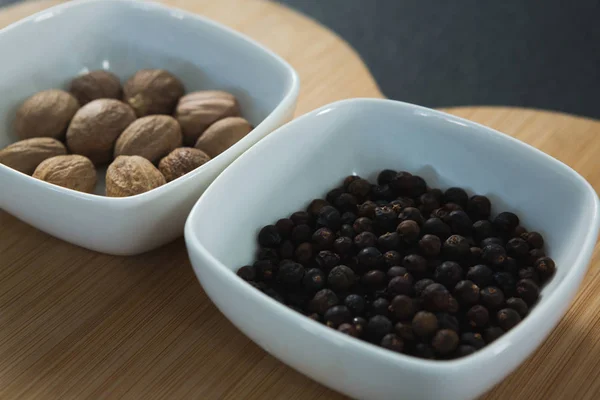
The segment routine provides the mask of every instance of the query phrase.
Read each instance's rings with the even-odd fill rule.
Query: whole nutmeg
[[[8,146],[0,151],[0,163],[26,174],[31,175],[39,164],[43,161],[54,156],[63,155],[67,153],[65,146],[58,140],[51,138],[33,138],[19,141]]]
[[[180,127],[178,123],[174,118],[164,115],[153,115],[140,118],[131,123],[119,137],[116,142],[114,152],[115,158],[121,155],[136,155],[141,156],[154,163],[158,162],[160,158],[166,155],[174,149],[181,146],[182,142],[182,136]]]
[[[86,157],[79,155],[61,155],[46,159],[40,163],[33,173],[33,177],[56,185],[75,190],[88,193],[92,193],[95,187],[97,178],[95,169],[93,163]]]
[[[39,92],[25,100],[17,110],[14,122],[14,128],[16,133],[19,138],[24,139],[35,137],[50,137],[59,139],[63,137],[71,119],[79,108],[79,104],[76,98],[67,91],[53,89]]]
[[[184,175],[209,161],[210,157],[201,150],[187,147],[182,147],[174,150],[162,159],[159,164],[159,169],[166,179],[167,183]]]
[[[178,100],[184,95],[184,86],[177,78],[166,70],[158,69],[146,69],[139,71],[128,80],[123,87],[124,99],[135,111],[138,117],[155,114],[161,114],[172,115]]]
[[[119,100],[109,99],[99,99],[90,102],[81,108],[75,115],[67,131],[66,140],[67,146],[71,152],[87,156],[97,165],[107,163],[112,160],[113,150],[116,141],[119,136],[136,118],[132,108]]]
[[[211,125],[199,138],[196,143],[195,148],[201,149],[213,158],[223,152],[241,139],[253,129],[249,122],[243,118],[239,117],[229,117],[220,120]]]
[[[106,195],[110,197],[123,197],[132,196],[149,191],[166,183],[165,178],[155,166],[151,162],[144,158],[139,156],[118,156],[109,166],[106,173]]]
[[[82,106],[94,100],[103,98],[122,99],[122,89],[119,78],[110,72],[102,70],[97,70],[78,76],[71,81],[69,90],[72,95],[76,97],[79,102]]]
[[[237,100],[232,94],[222,91],[199,91],[187,94],[180,99],[176,109],[175,116],[181,126],[184,137],[185,144],[193,145],[201,134],[212,124],[218,120],[226,117],[239,116],[240,112]]]

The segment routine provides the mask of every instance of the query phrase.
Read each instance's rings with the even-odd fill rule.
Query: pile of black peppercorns
[[[428,359],[450,359],[469,355],[490,343],[519,323],[538,300],[541,286],[553,276],[556,264],[545,254],[543,237],[538,232],[529,232],[519,224],[519,218],[511,212],[502,212],[490,220],[491,203],[487,197],[479,195],[469,196],[462,188],[452,187],[445,191],[429,188],[421,177],[405,172],[382,170],[375,185],[357,176],[348,176],[340,187],[332,189],[324,199],[314,199],[308,207],[261,229],[258,235],[259,250],[254,264],[241,267],[236,274],[256,288],[293,309],[340,332],[374,343],[390,350]]]

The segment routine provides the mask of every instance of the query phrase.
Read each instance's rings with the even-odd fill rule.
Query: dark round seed
[[[533,280],[529,279],[521,279],[517,284],[517,296],[523,299],[530,307],[536,303],[539,297],[540,291],[539,287]]]
[[[435,257],[440,253],[442,244],[438,236],[433,235],[429,234],[425,234],[419,241],[419,248],[422,254],[427,257]]]
[[[372,316],[376,315],[380,315],[388,317],[388,314],[390,302],[386,299],[382,297],[376,299],[371,303],[370,310],[370,315]]]
[[[474,353],[476,350],[473,346],[465,345],[459,345],[455,353],[456,358],[463,357],[464,357]]]
[[[473,195],[469,200],[467,206],[467,211],[470,215],[473,220],[484,220],[488,219],[491,213],[491,203],[487,197],[479,195]]]
[[[413,220],[406,220],[397,225],[396,231],[399,237],[403,242],[408,243],[414,243],[419,239],[420,229],[419,225]]]
[[[523,318],[527,315],[529,311],[529,307],[528,307],[526,302],[523,299],[515,297],[512,297],[506,300],[506,306],[518,312],[521,317]]]
[[[503,329],[499,327],[492,326],[484,330],[484,334],[483,336],[486,343],[489,344],[496,340],[497,339],[505,333]]]
[[[280,257],[279,251],[273,248],[263,248],[265,247],[259,249],[257,252],[256,259],[261,260],[269,260],[275,264],[279,263]],[[284,245],[285,241],[280,245],[280,251]],[[281,258],[292,258],[290,257],[285,257],[281,256]],[[292,252],[293,254],[293,250],[292,248]]]
[[[371,270],[364,274],[361,279],[361,283],[365,286],[367,290],[372,291],[384,288],[386,284],[386,275],[383,271],[379,270]]]
[[[412,207],[416,206],[414,200],[408,197],[400,197],[391,201],[389,204],[396,213],[397,214],[399,214],[404,208],[408,207]]]
[[[486,343],[485,342],[481,334],[479,333],[470,332],[466,332],[462,334],[461,333],[460,339],[462,344],[466,345],[471,346],[477,350],[478,350],[484,347]]]
[[[379,237],[377,240],[377,244],[381,251],[386,251],[393,250],[397,249],[400,245],[400,239],[399,235],[395,232],[387,232]]]
[[[442,248],[442,252],[444,256],[448,259],[457,261],[462,260],[467,257],[470,253],[470,247],[469,243],[463,236],[457,235],[452,235],[445,241]]]
[[[508,212],[502,212],[496,216],[493,221],[495,228],[501,232],[508,234],[513,231],[519,224],[519,219],[514,213]]]
[[[325,276],[321,270],[317,268],[312,268],[305,272],[302,283],[304,287],[308,290],[312,292],[320,290],[325,286]]]
[[[312,236],[312,240],[317,250],[327,250],[332,248],[334,242],[336,237],[334,233],[328,228],[324,227],[316,230]]]
[[[440,240],[444,241],[451,235],[451,231],[450,227],[446,224],[439,218],[434,217],[427,220],[423,223],[421,231],[422,234],[428,234],[437,236]]]
[[[333,248],[334,251],[341,256],[344,256],[348,254],[352,251],[353,247],[353,241],[349,237],[341,236],[334,241]]]
[[[354,244],[357,249],[363,249],[369,247],[374,247],[377,243],[378,238],[375,234],[369,231],[364,231],[355,236],[354,240]]]
[[[542,282],[548,281],[555,273],[556,269],[555,262],[551,258],[547,257],[541,257],[535,262],[534,267],[538,274]]]
[[[517,262],[514,258],[510,257],[507,257],[504,262],[500,267],[503,272],[506,272],[514,276],[518,275],[519,266]]]
[[[339,300],[335,293],[329,289],[322,289],[316,292],[309,304],[309,308],[311,312],[315,312],[322,315],[330,308],[338,304]]]
[[[525,267],[527,268],[520,269],[518,273],[519,279],[529,279],[533,281],[535,283],[539,285],[540,283],[540,279],[538,274],[535,268],[533,267]]]
[[[489,313],[485,306],[479,305],[475,305],[468,310],[466,315],[470,325],[475,328],[480,328],[485,326],[489,321]]]
[[[541,249],[544,245],[544,241],[543,237],[540,233],[536,232],[528,232],[530,233],[526,233],[524,238],[527,242],[530,248],[535,249]]]
[[[434,311],[448,311],[450,304],[450,294],[446,287],[439,283],[433,283],[424,289],[421,296],[424,302],[424,306],[427,310]]]
[[[333,290],[338,291],[345,291],[349,289],[354,283],[355,279],[355,275],[353,271],[348,267],[344,265],[339,265],[331,269],[327,280],[329,285]]]
[[[546,256],[545,250],[541,249],[534,249],[530,250],[529,255],[527,259],[527,264],[529,265],[533,265],[538,259]]]
[[[375,215],[373,219],[375,224],[380,231],[386,232],[393,231],[396,226],[396,221],[397,215],[391,207],[387,206],[375,207]]]
[[[363,249],[358,252],[357,257],[358,262],[369,269],[380,267],[383,262],[383,256],[377,248],[373,247],[368,247]]]
[[[505,298],[503,293],[498,287],[488,286],[480,291],[480,302],[487,308],[491,310],[496,310],[502,307],[504,303]]]
[[[363,232],[373,232],[373,223],[371,219],[366,217],[360,217],[355,220],[353,227],[354,231],[358,234],[362,233]]]
[[[498,310],[497,317],[498,324],[503,330],[507,331],[511,329],[515,326],[521,321],[521,317],[517,311],[511,308],[506,308],[499,311]]]
[[[415,340],[415,336],[414,331],[413,331],[411,322],[399,322],[395,324],[394,328],[394,332],[401,338],[405,341],[413,341]]]
[[[404,345],[403,340],[396,335],[392,333],[385,335],[382,339],[380,345],[386,349],[400,353],[404,350]]]
[[[481,248],[477,247],[471,247],[470,250],[470,255],[468,256],[468,260],[467,265],[471,266],[479,264],[482,262],[482,252]]]
[[[471,281],[481,288],[489,285],[493,283],[493,272],[490,268],[483,264],[479,264],[469,268],[466,275],[466,279]]]
[[[505,261],[506,257],[506,253],[505,249],[501,246],[496,244],[489,244],[482,248],[482,260],[487,264],[494,266],[499,266]]]
[[[288,304],[300,308],[299,312],[302,313],[302,309],[306,306],[312,295],[305,291],[300,288],[292,290],[288,290],[284,294],[286,298]]]
[[[303,225],[301,224],[311,225],[312,223],[312,219],[310,215],[305,211],[298,211],[293,213],[290,217],[290,218],[295,224],[296,225]]]
[[[425,338],[433,335],[438,329],[438,322],[437,317],[433,313],[426,311],[420,311],[415,314],[412,320],[411,324],[414,332],[417,336]]]
[[[387,287],[389,294],[393,296],[398,295],[411,295],[413,291],[413,278],[410,273],[406,273],[406,274],[392,278],[389,282]]]
[[[336,199],[342,194],[346,192],[346,188],[334,188],[328,192],[326,196],[326,200],[331,204],[334,204]]]
[[[438,320],[438,325],[439,329],[449,329],[458,332],[460,331],[460,323],[456,317],[448,313],[437,313],[436,316]]]
[[[457,204],[463,208],[466,208],[469,198],[465,190],[461,188],[455,187],[451,187],[444,192],[443,199],[443,203],[453,203]]]
[[[502,271],[494,273],[494,285],[501,289],[505,296],[514,296],[516,293],[516,283],[517,281],[513,275],[507,272]]]
[[[397,173],[396,171],[389,169],[383,169],[378,175],[377,179],[377,183],[380,185],[388,185],[396,175]]]
[[[357,202],[358,204],[357,198],[353,195],[349,193],[343,193],[337,197],[334,202],[334,206],[340,210],[345,212],[348,211],[353,212],[357,210]]]
[[[360,177],[356,175],[350,175],[346,177],[343,182],[343,187],[346,191],[347,190],[349,185],[353,182],[358,179],[360,179]]]
[[[316,218],[323,207],[326,206],[331,205],[324,199],[313,199],[307,208],[307,212],[312,216]]]
[[[347,323],[343,323],[336,329],[340,332],[353,337],[359,337],[359,333],[357,329],[353,324]]]
[[[277,301],[283,304],[285,304],[285,300],[283,295],[273,288],[269,287],[264,290],[264,292],[265,294]]]
[[[365,332],[368,339],[375,343],[380,343],[385,335],[392,332],[393,326],[391,322],[387,317],[381,315],[377,315],[370,318],[366,326]]]
[[[293,243],[297,245],[304,242],[310,242],[312,235],[313,231],[309,226],[305,224],[300,224],[302,225],[295,226],[292,231],[291,235],[291,239]]]
[[[345,298],[344,303],[347,308],[348,308],[353,315],[358,316],[363,314],[365,310],[366,305],[365,301],[363,297],[357,294],[350,294]]]
[[[365,318],[361,317],[354,317],[352,321],[352,323],[356,328],[359,334],[359,336],[361,336],[365,330],[368,322]]]
[[[506,251],[507,255],[516,259],[523,259],[527,257],[529,253],[529,247],[525,240],[518,238],[511,238],[506,244]]]
[[[315,256],[315,261],[320,268],[327,270],[329,270],[334,267],[340,263],[340,258],[337,254],[333,252],[328,250],[324,250],[317,253],[316,258]]]
[[[276,226],[274,225],[268,225],[263,227],[260,231],[258,235],[258,241],[260,246],[267,247],[276,247],[280,244],[282,239],[280,235]]]
[[[294,258],[295,248],[293,244],[290,240],[284,240],[279,247],[279,256],[283,259],[290,259]]]
[[[415,274],[421,274],[427,272],[427,260],[421,256],[416,254],[410,254],[403,258],[403,265],[410,273]]]
[[[291,219],[287,218],[282,218],[277,221],[275,225],[279,234],[282,238],[289,238],[293,229],[295,225],[294,223]]]
[[[415,221],[418,225],[422,225],[424,222],[423,216],[422,216],[420,211],[416,208],[412,207],[405,207],[398,215],[398,219],[400,222],[407,221]]]
[[[415,347],[412,353],[415,357],[426,359],[434,359],[435,355],[433,350],[428,344],[422,343],[418,343]]]
[[[388,279],[392,279],[395,277],[404,275],[408,272],[407,268],[399,266],[393,266],[388,269],[388,270],[386,274],[388,278]]]
[[[426,287],[430,285],[435,283],[432,279],[426,278],[418,281],[414,284],[414,288],[415,294],[417,297],[421,297],[423,292]]]
[[[348,224],[352,225],[357,218],[358,218],[357,215],[352,212],[347,211],[347,212],[342,213],[341,216],[340,223],[341,221],[342,225]]]
[[[428,192],[421,195],[419,199],[420,204],[419,208],[422,214],[427,215],[431,213],[435,209],[440,208],[440,202],[438,197],[435,192]]]
[[[454,295],[461,304],[466,305],[471,305],[475,304],[479,301],[480,295],[480,288],[473,282],[469,280],[463,280],[458,282],[455,286],[454,291]]]
[[[342,236],[350,238],[354,238],[356,235],[356,233],[351,224],[345,224],[341,226],[339,231],[338,232],[339,236]]]
[[[479,243],[483,240],[494,236],[495,232],[493,224],[487,220],[484,219],[477,221],[473,224],[472,229],[474,239]]]
[[[412,186],[410,191],[409,196],[415,198],[419,197],[427,191],[427,186],[425,181],[422,177],[414,175],[411,179],[412,181]]]
[[[409,320],[414,316],[415,312],[413,301],[409,296],[403,295],[396,295],[392,300],[389,306],[389,310],[394,317],[399,320]]]
[[[296,249],[294,253],[295,257],[297,261],[303,264],[307,264],[308,263],[312,260],[313,254],[313,249],[311,244],[309,243],[301,243]]]
[[[391,200],[394,196],[394,194],[389,185],[374,185],[371,190],[371,197],[377,200],[387,200],[385,201]]]
[[[254,266],[248,265],[242,267],[237,270],[237,275],[241,278],[246,281],[252,281],[254,280],[256,276],[256,272]]]
[[[358,214],[357,212],[358,217],[362,217],[371,219],[374,218],[376,205],[373,201],[365,201],[365,202],[359,205],[358,208]]]
[[[436,269],[434,273],[434,280],[440,283],[448,288],[454,288],[458,282],[462,279],[463,273],[462,269],[458,263],[451,261],[446,261],[439,265]]]
[[[282,265],[279,269],[277,275],[277,280],[282,283],[290,285],[299,284],[302,280],[304,276],[305,271],[304,267],[300,264],[295,262],[290,262]]]
[[[459,304],[455,297],[451,296],[450,297],[448,301],[449,304],[448,305],[447,311],[451,313],[457,313],[460,307],[459,308]]]
[[[331,206],[324,206],[319,212],[317,219],[317,224],[322,227],[326,227],[334,231],[338,230],[341,226],[341,216],[339,211],[335,208]]]
[[[404,171],[400,171],[390,180],[388,184],[396,195],[405,196],[410,196],[411,190],[414,183],[411,173]]]
[[[261,281],[268,281],[274,278],[274,273],[276,272],[276,268],[270,260],[257,260],[253,265],[255,269],[256,275],[256,280]]]
[[[455,331],[447,329],[440,329],[435,335],[432,342],[432,346],[436,352],[440,354],[445,355],[452,353],[457,347],[459,343],[459,339],[458,335]]]
[[[321,316],[317,313],[309,313],[311,314],[307,314],[307,317],[315,321],[319,322],[323,321],[322,320]]]
[[[449,224],[451,229],[453,233],[458,234],[464,236],[470,236],[473,228],[473,223],[467,214],[467,213],[461,210],[453,211],[448,215]]]
[[[399,265],[402,263],[402,257],[400,253],[396,251],[387,251],[383,256],[384,261],[385,265],[389,267]]]
[[[500,245],[498,246],[504,247],[505,244],[503,240],[499,237],[490,237],[481,241],[480,246],[483,250],[483,248],[489,245]]]
[[[324,313],[324,321],[329,327],[336,328],[340,325],[347,322],[351,321],[352,317],[351,313],[346,306],[341,305],[337,305],[330,308]]]
[[[371,185],[366,179],[359,178],[351,182],[348,186],[348,192],[359,198],[365,198],[369,193],[371,189]]]

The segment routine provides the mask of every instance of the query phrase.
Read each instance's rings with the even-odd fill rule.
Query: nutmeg
[[[50,137],[59,139],[63,137],[70,121],[80,106],[76,98],[68,92],[61,90],[52,89],[37,93],[25,100],[17,110],[14,122],[14,128],[16,133],[19,138],[24,139],[35,137]]]
[[[158,69],[147,69],[139,71],[128,80],[123,87],[124,99],[135,111],[136,115],[139,117],[156,114],[161,114],[172,115],[178,101],[184,93],[184,86],[177,78],[166,70]]]
[[[41,162],[33,173],[33,177],[56,185],[75,190],[88,193],[92,193],[95,187],[97,178],[95,169],[93,163],[87,158],[82,155],[62,155],[49,158]]]
[[[91,159],[97,165],[104,164],[110,162],[112,158],[114,145],[119,136],[136,118],[132,108],[119,100],[109,99],[99,99],[92,101],[84,106],[75,114],[67,132],[66,139],[67,146],[71,152],[84,155]]]
[[[0,151],[0,163],[26,174],[31,175],[39,164],[43,161],[54,156],[63,155],[67,153],[65,146],[59,141],[52,138],[45,137],[41,138],[33,138],[19,141],[8,146]]]
[[[176,109],[175,116],[181,126],[184,137],[185,144],[193,145],[201,134],[212,124],[218,120],[227,117],[240,115],[239,105],[234,95],[223,91],[207,90],[209,91],[199,91],[187,94],[180,99]]]
[[[194,147],[202,150],[212,158],[214,158],[240,140],[253,129],[249,122],[243,118],[239,117],[229,117],[220,120],[211,125],[199,138]]]
[[[182,147],[174,150],[162,159],[159,164],[159,169],[166,179],[167,182],[174,180],[188,173],[209,161],[210,157],[201,150],[187,147]]]
[[[78,76],[71,81],[69,90],[72,95],[76,97],[80,104],[82,106],[94,100],[103,98],[122,99],[122,89],[119,78],[110,72],[103,70],[97,70]]]
[[[106,173],[106,195],[110,197],[124,197],[131,196],[143,193],[158,187],[166,183],[165,178],[155,166],[151,162],[144,158],[139,156],[118,156],[109,166]]]
[[[154,163],[159,161],[161,157],[165,156],[174,149],[181,146],[182,142],[182,136],[180,127],[178,123],[174,118],[164,115],[152,115],[144,117],[138,119],[129,125],[116,141],[114,152],[115,158],[121,155],[136,155],[141,156]]]

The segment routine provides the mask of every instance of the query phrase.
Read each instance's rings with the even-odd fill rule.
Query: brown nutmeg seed
[[[8,146],[0,151],[0,163],[26,174],[31,175],[39,164],[43,161],[54,156],[63,155],[67,153],[65,146],[58,140],[51,138],[33,138],[19,141]]]
[[[180,127],[177,121],[172,117],[164,115],[153,115],[140,118],[131,123],[119,137],[116,142],[114,152],[115,158],[121,155],[136,155],[141,156],[154,163],[158,162],[161,158],[182,144],[182,136]]]
[[[223,118],[240,115],[239,105],[234,95],[223,91],[219,91],[208,90],[190,93],[182,97],[179,101],[176,109],[175,116],[181,126],[184,137],[185,144],[193,145],[201,134],[213,123]]]
[[[83,155],[89,158],[97,165],[108,163],[112,160],[113,148],[118,137],[136,118],[132,108],[119,100],[109,99],[99,99],[90,102],[84,106],[75,114],[67,132],[66,139],[67,146],[71,152]]]
[[[245,136],[253,129],[249,122],[243,118],[239,117],[229,117],[220,120],[211,125],[200,137],[196,143],[195,147],[204,151],[213,158],[226,150]]]
[[[119,156],[109,165],[106,175],[106,195],[110,197],[123,197],[132,196],[143,193],[158,187],[166,183],[165,178],[155,166],[151,162],[144,158],[139,156]]]
[[[201,150],[187,147],[182,147],[174,150],[162,159],[159,164],[159,170],[165,176],[167,183],[184,175],[209,161],[210,157]]]
[[[83,156],[74,154],[72,155],[62,155],[49,158],[40,163],[33,173],[33,177],[56,185],[75,190],[88,193],[92,193],[95,187],[97,178],[95,169],[93,163],[87,158]]]
[[[79,102],[82,106],[94,100],[103,98],[118,99],[122,99],[122,89],[119,78],[110,72],[103,70],[97,70],[78,76],[71,81],[69,91]]]
[[[135,111],[136,115],[140,117],[148,115],[159,114],[172,115],[177,103],[184,93],[184,86],[176,77],[167,71],[159,69],[146,69],[139,71],[128,80],[123,87],[124,99]]]
[[[58,139],[63,138],[71,119],[79,108],[79,104],[76,98],[68,92],[61,90],[52,89],[37,93],[25,100],[17,110],[14,123],[14,128],[18,137],[22,139],[26,139],[34,137],[50,137]]]

